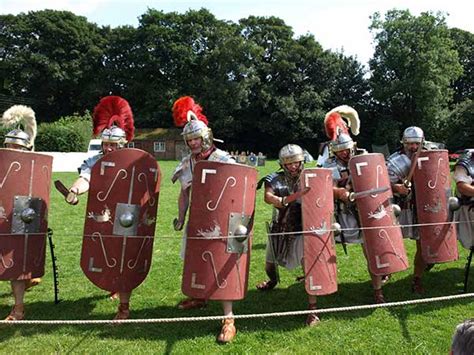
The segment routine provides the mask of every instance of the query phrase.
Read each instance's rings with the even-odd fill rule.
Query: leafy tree
[[[417,17],[411,15],[409,11],[390,10],[382,20],[379,13],[374,14],[370,28],[374,35],[376,46],[374,57],[369,63],[372,74],[370,81],[374,100],[379,104],[383,111],[387,111],[392,119],[401,123],[403,127],[415,124],[424,128],[429,139],[438,139],[439,128],[443,124],[440,113],[446,108],[453,97],[453,91],[450,84],[461,75],[462,68],[458,61],[458,55],[445,22],[444,18],[441,14],[423,13]]]
[[[101,46],[104,41],[97,26],[88,22],[86,18],[64,11],[46,10],[26,13],[22,13],[16,16],[8,15],[0,16],[0,60],[3,70],[9,74],[5,86],[7,94],[28,97],[42,103],[41,109],[46,107],[47,117],[40,111],[39,116],[51,120],[65,114],[69,114],[73,112],[82,112],[96,102],[97,97],[101,91],[97,76],[102,64],[102,51]]]
[[[454,44],[454,46],[458,53],[459,61],[463,68],[463,75],[457,79],[452,86],[454,92],[454,103],[459,103],[467,99],[474,99],[474,34],[455,28],[454,28],[449,31]]]

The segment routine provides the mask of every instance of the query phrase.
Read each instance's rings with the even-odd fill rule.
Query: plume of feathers
[[[2,125],[6,128],[15,128],[21,125],[23,130],[30,138],[30,147],[33,147],[37,132],[37,125],[35,115],[35,113],[32,108],[27,106],[21,105],[14,105],[3,113],[2,120]]]
[[[134,136],[134,122],[132,110],[127,100],[119,96],[106,96],[100,100],[94,109],[93,114],[93,132],[94,136],[99,135],[105,128],[110,128],[114,125],[124,130],[126,134],[127,141],[132,141]]]
[[[358,114],[356,110],[351,107],[347,105],[341,105],[331,110],[326,114],[324,122],[326,134],[330,140],[335,140],[340,133],[344,133],[349,134],[349,130],[348,127],[350,127],[351,131],[354,135],[358,135],[360,127],[360,122]],[[347,122],[343,120],[343,118],[347,120]]]
[[[208,121],[206,116],[202,112],[202,107],[194,101],[193,97],[187,96],[183,96],[178,99],[174,102],[172,110],[174,122],[176,127],[182,127],[188,122],[189,118],[188,112],[192,112],[196,116],[198,120],[203,121],[208,126]]]

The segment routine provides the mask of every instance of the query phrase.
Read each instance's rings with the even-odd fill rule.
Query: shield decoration
[[[375,275],[384,275],[406,270],[409,266],[403,240],[402,232],[394,214],[391,202],[393,196],[384,157],[381,153],[372,153],[353,156],[349,162],[349,167],[353,189],[357,196],[355,202],[357,206],[360,224],[363,229],[364,248],[366,255],[370,272]],[[369,193],[374,190],[379,192]]]
[[[90,281],[100,288],[112,292],[129,292],[138,286],[146,277],[151,265],[154,236],[161,175],[158,163],[153,156],[139,149],[122,149],[107,154],[95,163],[92,169],[86,212],[81,258],[81,268]]]
[[[0,280],[13,280],[30,279],[44,275],[46,237],[47,233],[49,199],[51,182],[52,163],[53,157],[32,152],[9,149],[0,149]]]
[[[311,187],[310,191],[302,196],[302,220],[304,240],[304,256],[305,288],[308,294],[313,295],[324,295],[333,293],[337,291],[337,274],[336,255],[332,227],[332,217],[334,209],[332,173],[332,169],[315,168],[310,169],[305,169],[302,173],[302,179],[304,183],[304,187]]]
[[[256,169],[245,165],[224,163],[209,161],[202,161],[196,164],[193,177],[190,213],[187,230],[185,256],[182,283],[182,292],[186,295],[193,298],[220,300],[236,300],[243,299],[247,290],[255,204],[257,173]]]
[[[419,232],[423,258],[426,263],[437,263],[453,261],[458,259],[457,235],[455,225],[451,223],[448,205],[448,200],[451,195],[451,185],[448,154],[448,150],[431,150],[427,151],[421,151],[416,161],[416,165],[413,177],[413,181],[416,198],[416,205],[418,222],[421,226],[419,228]]]

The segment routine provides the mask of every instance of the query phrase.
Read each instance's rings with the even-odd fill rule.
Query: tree
[[[458,53],[459,61],[463,69],[463,74],[453,83],[452,88],[454,91],[454,103],[456,104],[468,99],[474,99],[474,34],[455,28],[454,28],[449,31],[454,44],[454,46]]]
[[[441,112],[446,109],[453,97],[452,83],[461,75],[462,69],[458,61],[458,56],[443,16],[441,14],[423,13],[417,17],[411,15],[409,11],[393,10],[387,12],[383,21],[378,13],[374,14],[370,28],[374,35],[376,46],[374,58],[369,61],[372,76],[370,80],[373,96],[381,111],[388,112],[391,118],[401,123],[403,127],[415,124],[425,129],[427,136],[431,139],[439,139],[439,128],[443,125]]]
[[[5,88],[8,94],[12,95],[29,97],[42,103],[46,109],[47,117],[43,116],[40,111],[39,116],[47,120],[51,120],[65,114],[69,114],[73,112],[83,112],[85,108],[90,108],[101,90],[96,76],[102,65],[102,51],[101,46],[104,41],[97,26],[88,22],[84,17],[77,16],[70,12],[62,11],[45,10],[25,14],[0,16],[0,60],[3,68],[8,74],[8,80]]]

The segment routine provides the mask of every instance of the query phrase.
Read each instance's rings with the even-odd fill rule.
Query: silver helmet
[[[340,133],[335,140],[331,141],[330,144],[331,150],[333,153],[349,149],[352,151],[355,145],[354,141],[352,139],[349,134],[344,133]]]
[[[193,112],[189,111],[187,116],[191,117],[184,127],[182,133],[184,140],[187,146],[187,141],[197,138],[202,138],[201,150],[203,153],[213,146],[213,135],[212,131],[203,121],[199,120]]]
[[[424,141],[424,133],[422,129],[418,127],[414,126],[410,126],[405,129],[403,134],[402,141],[403,144],[412,143],[418,143],[422,144]]]
[[[127,142],[126,135],[125,131],[122,129],[116,126],[112,126],[112,127],[104,129],[101,134],[101,138],[102,142],[109,143],[117,143],[120,148],[123,148]]]
[[[299,171],[300,173],[304,167],[304,159],[305,161],[304,151],[301,147],[295,144],[287,144],[280,149],[279,154],[279,162],[285,173],[289,173],[285,165],[290,164],[295,162],[299,162],[301,163]]]
[[[9,127],[16,126],[16,128],[8,132],[5,136],[4,144],[14,144],[28,150],[33,149],[37,130],[35,115],[34,111],[29,107],[21,105],[14,105],[4,112],[1,120],[4,127]],[[21,125],[23,129],[19,128]]]

